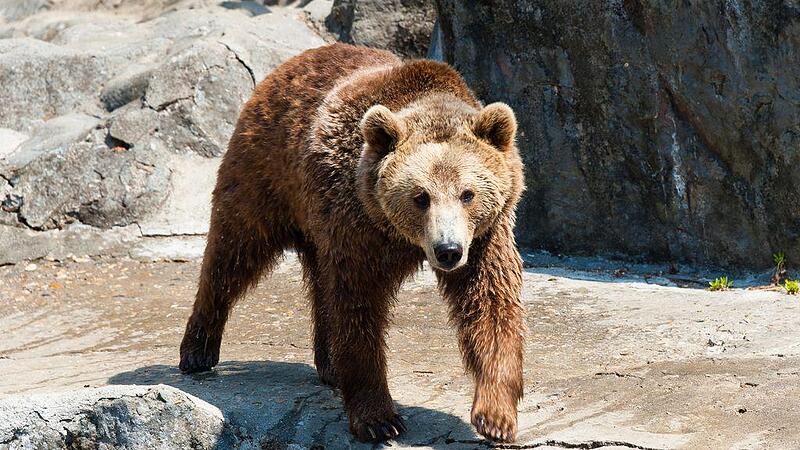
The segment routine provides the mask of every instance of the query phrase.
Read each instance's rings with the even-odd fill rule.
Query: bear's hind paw
[[[180,360],[179,367],[182,373],[192,373],[208,371],[218,363],[220,350],[221,338],[217,338],[209,336],[200,328],[195,328],[187,332],[184,337],[180,350]]]

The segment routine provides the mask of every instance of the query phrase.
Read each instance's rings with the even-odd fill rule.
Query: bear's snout
[[[463,255],[463,247],[457,243],[442,243],[435,246],[434,253],[439,266],[442,269],[449,270],[455,267],[460,261]]]

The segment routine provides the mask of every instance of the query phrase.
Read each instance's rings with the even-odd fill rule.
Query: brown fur
[[[298,251],[313,308],[315,362],[322,381],[340,387],[353,433],[362,440],[380,440],[394,437],[406,429],[393,406],[386,379],[385,335],[390,307],[402,281],[418,269],[426,256],[425,220],[438,208],[449,208],[460,218],[456,228],[469,236],[469,254],[464,266],[451,271],[437,270],[442,293],[450,305],[452,322],[456,325],[466,367],[477,379],[472,420],[481,434],[496,440],[511,441],[516,433],[516,405],[522,394],[523,308],[519,301],[522,265],[513,237],[514,208],[522,190],[522,168],[513,140],[517,125],[509,108],[495,104],[483,109],[458,74],[446,65],[429,61],[403,62],[388,52],[338,44],[307,51],[277,68],[259,86],[243,110],[218,174],[208,240],[195,304],[181,347],[181,369],[186,372],[205,371],[217,364],[223,328],[233,305],[288,248]],[[407,190],[423,187],[432,193],[428,214],[415,208]],[[467,183],[475,192],[475,201],[457,201]]]

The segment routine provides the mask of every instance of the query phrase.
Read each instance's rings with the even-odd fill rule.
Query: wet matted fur
[[[194,308],[182,343],[180,367],[185,373],[207,370],[217,364],[224,327],[232,306],[287,249],[297,250],[313,308],[315,364],[322,380],[341,389],[352,432],[361,440],[382,440],[398,436],[406,427],[395,411],[386,380],[385,334],[391,305],[403,280],[417,270],[427,257],[435,270],[443,296],[449,304],[466,368],[476,379],[472,421],[482,435],[498,441],[513,441],[517,430],[517,404],[522,394],[523,308],[520,301],[522,263],[513,237],[514,211],[523,188],[522,168],[515,142],[516,122],[512,111],[502,103],[482,107],[459,75],[446,64],[422,60],[403,62],[389,52],[339,44],[307,51],[287,61],[261,82],[244,108],[219,170],[206,249]]]

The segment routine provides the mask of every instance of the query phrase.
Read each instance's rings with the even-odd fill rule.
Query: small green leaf
[[[708,291],[719,291],[728,290],[732,285],[732,281],[726,276],[722,277],[718,277],[713,281],[709,283]]]
[[[784,283],[784,288],[788,294],[792,295],[796,295],[800,290],[800,281],[796,280],[791,280],[787,279]]]

